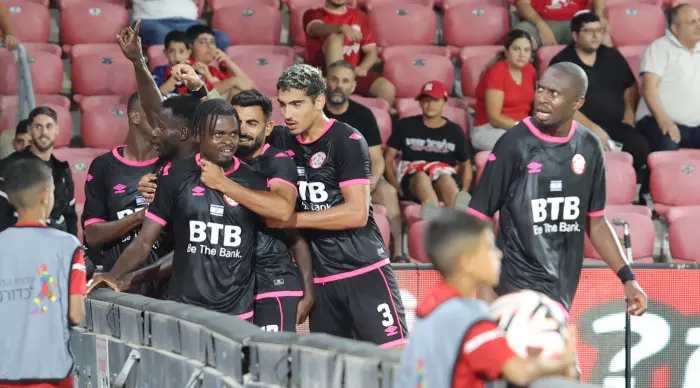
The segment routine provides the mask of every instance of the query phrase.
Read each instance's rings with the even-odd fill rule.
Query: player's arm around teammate
[[[288,244],[291,248],[292,254],[295,259],[301,280],[304,294],[298,304],[297,311],[297,324],[301,324],[305,322],[310,313],[314,303],[315,287],[314,289],[312,259],[310,249],[307,241],[297,230],[289,229],[285,231],[288,239]]]

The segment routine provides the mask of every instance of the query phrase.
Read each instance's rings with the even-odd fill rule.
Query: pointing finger
[[[135,36],[139,36],[140,27],[141,21],[141,19],[138,19],[135,23],[133,31]]]

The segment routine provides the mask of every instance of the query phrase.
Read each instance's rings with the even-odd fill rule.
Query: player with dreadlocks
[[[192,135],[200,145],[198,154],[164,170],[153,202],[149,207],[138,238],[130,244],[109,273],[95,276],[95,285],[103,281],[118,289],[117,280],[139,266],[161,231],[168,223],[172,223],[175,245],[168,299],[234,315],[242,319],[251,319],[253,314],[254,275],[253,264],[259,220],[255,214],[220,192],[206,187],[201,181],[202,166],[222,168],[227,178],[245,187],[255,190],[267,190],[267,181],[249,166],[235,157],[240,134],[240,121],[234,108],[226,100],[214,99],[201,103],[196,110],[192,126]]]

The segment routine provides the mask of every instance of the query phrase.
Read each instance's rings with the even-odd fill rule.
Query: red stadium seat
[[[50,1],[48,0],[26,0],[33,3],[39,4],[43,6],[48,8]]]
[[[629,213],[642,215],[648,218],[652,218],[652,211],[649,207],[640,205],[607,205],[606,208],[606,212],[614,214],[623,213]]]
[[[662,9],[658,6],[640,3],[634,3],[608,7],[605,10],[605,16],[612,26],[612,40],[615,46],[643,45],[647,45],[656,39],[664,36],[666,25],[666,21]]]
[[[44,52],[55,55],[61,58],[62,54],[62,50],[61,47],[55,44],[47,43],[28,43],[22,42],[27,52]],[[5,50],[4,48],[1,50]]]
[[[666,214],[670,207],[679,206],[695,206],[700,205],[700,171],[700,159],[686,154],[680,153],[678,158],[660,163],[650,166],[651,171],[650,178],[650,192],[654,205],[654,210],[662,216]]]
[[[491,154],[491,151],[482,151],[474,154],[474,162],[477,168],[476,172],[475,183],[478,184],[480,179],[482,175],[486,164]]]
[[[414,55],[418,53],[422,54],[426,54],[442,56],[450,58],[451,54],[449,49],[445,47],[437,46],[410,46],[393,46],[384,48],[381,52],[381,58],[384,62],[388,60],[392,57],[398,55],[412,54]]]
[[[673,223],[677,219],[679,219],[683,217],[690,216],[700,219],[700,206],[677,206],[679,207],[674,207],[670,209],[666,215],[666,220],[669,225]]]
[[[626,152],[606,151],[604,153],[605,158],[622,162],[632,165],[633,163],[633,158],[630,154]]]
[[[390,115],[388,111],[374,107],[369,107],[373,114],[377,122],[380,133],[381,142],[382,146],[385,146],[391,134],[392,130],[392,120]]]
[[[382,99],[375,98],[365,97],[358,95],[351,95],[351,99],[363,105],[371,108],[372,107],[388,111],[392,108],[387,101]]]
[[[447,105],[443,113],[443,117],[444,117],[460,126],[467,136],[469,133],[469,122],[467,114],[465,110]],[[419,102],[414,99],[409,99],[407,98],[398,100],[396,104],[397,113],[400,119],[401,118],[423,114],[420,107]]]
[[[290,8],[289,25],[289,39],[291,43],[297,46],[302,47],[306,46],[306,39],[307,39],[303,21],[304,13],[316,7],[314,6],[300,6],[296,8]],[[306,53],[304,50],[304,56]]]
[[[87,110],[93,107],[98,106],[102,106],[107,105],[111,106],[116,105],[126,105],[130,96],[126,95],[122,96],[116,95],[106,95],[102,96],[82,96],[78,103],[81,111]]]
[[[383,205],[377,204],[372,204],[374,215],[381,215],[386,217],[388,215],[388,211]]]
[[[554,46],[546,46],[540,47],[537,51],[537,56],[539,63],[539,73],[541,76],[548,67],[551,61],[562,49],[566,47],[565,45],[558,45]]]
[[[286,68],[295,63],[295,54],[293,49],[285,46],[270,46],[252,45],[250,46],[231,46],[226,51],[229,57],[255,82],[258,89],[271,96],[275,96],[277,91],[276,87],[278,78]]]
[[[653,170],[657,165],[662,164],[668,161],[675,161],[681,159],[693,159],[700,160],[700,149],[680,149],[676,151],[659,151],[650,153],[648,157],[647,161],[649,168]]]
[[[70,111],[63,106],[51,104],[48,103],[43,105],[53,109],[56,113],[58,117],[59,132],[54,144],[55,148],[67,147],[70,143],[72,136],[72,131],[73,123]],[[4,110],[0,114],[0,129],[16,128],[18,121],[18,110],[13,108]]]
[[[451,8],[459,6],[465,4],[471,4],[492,5],[506,7],[510,7],[510,2],[505,0],[441,0],[440,4],[436,3],[443,11],[447,11]]]
[[[101,105],[91,107],[83,111],[81,122],[81,136],[86,147],[99,148],[113,148],[124,143],[129,129],[127,111],[126,105]]]
[[[58,160],[65,161],[69,163],[75,186],[74,192],[76,203],[85,203],[85,193],[84,186],[90,165],[95,158],[109,151],[108,149],[78,148],[62,148],[54,151],[54,154]]]
[[[640,75],[641,59],[645,51],[647,46],[626,46],[622,47],[617,48],[627,61],[637,80],[638,84],[642,85],[641,84]]]
[[[149,70],[153,71],[157,67],[170,64],[169,63],[168,59],[164,51],[164,45],[154,45],[148,47],[146,53],[148,58],[148,62]]]
[[[36,52],[28,51],[27,54],[32,81],[33,89],[36,94],[59,94],[63,86],[63,77],[64,75],[63,64],[60,57],[46,52],[40,51]],[[16,95],[18,91],[17,68],[14,53],[3,49],[0,53],[0,95]]]
[[[90,2],[94,0],[56,0],[58,8],[62,10],[78,3]],[[130,0],[101,0],[101,1],[114,4],[123,8],[126,8]],[[200,3],[204,3],[203,1]]]
[[[391,4],[374,9],[369,15],[369,23],[373,31],[375,40],[378,46],[382,47],[406,45],[425,46],[429,46],[434,44],[436,39],[436,15],[430,6],[411,4]]]
[[[86,2],[78,2],[63,9],[60,15],[60,39],[64,46],[64,51],[70,52],[71,46],[79,44],[102,43],[115,43],[115,37],[123,27],[127,26],[129,22],[129,16],[127,11],[124,7],[110,3],[94,1],[88,1]]]
[[[74,99],[79,103],[83,96],[118,95],[127,96],[137,91],[136,79],[131,61],[120,54],[95,52],[93,53],[88,53],[75,57],[72,66],[72,90],[76,94]]]
[[[636,192],[636,173],[633,166],[625,161],[621,161],[609,158],[605,158],[606,176],[607,200],[608,204],[619,205],[631,204],[634,201]],[[593,166],[589,166],[591,169]]]
[[[248,5],[254,3],[258,5],[263,5],[271,7],[279,8],[280,5],[279,0],[208,0],[212,13],[220,9],[231,6],[240,5]]]
[[[408,232],[408,252],[410,258],[419,262],[424,262],[429,263],[431,262],[427,254],[425,247],[425,229],[427,225],[427,221],[419,221],[411,225]]]
[[[401,6],[409,4],[421,5],[433,8],[435,4],[434,5],[434,0],[364,0],[364,6],[367,11],[370,12],[378,8],[388,6]]]
[[[57,105],[62,107],[67,110],[70,110],[71,102],[67,97],[60,95],[35,95],[35,106],[50,105]],[[0,111],[7,109],[14,108],[18,106],[18,95],[12,95],[10,96],[0,96]]]
[[[671,256],[676,263],[700,263],[700,239],[698,239],[698,230],[700,230],[700,214],[687,214],[675,217],[674,221],[669,224],[668,233],[668,238]]]
[[[77,57],[87,54],[99,53],[105,55],[123,56],[121,49],[118,44],[114,43],[95,43],[91,44],[80,44],[72,46],[70,54],[72,62],[75,62]]]
[[[386,216],[380,214],[374,213],[374,218],[375,222],[379,228],[384,242],[387,249],[391,243],[391,238],[390,225],[388,220]]]
[[[460,54],[461,70],[461,87],[464,98],[470,107],[475,107],[476,103],[476,90],[482,74],[487,64],[492,61],[498,52],[504,49],[502,46],[480,46],[478,47],[467,47],[461,50]]]
[[[212,22],[212,27],[227,34],[231,41],[231,46],[240,45],[274,45],[280,43],[281,25],[280,12],[278,8],[260,4],[251,3],[228,6],[224,8],[219,9],[213,13]]]
[[[453,84],[454,77],[453,72],[453,66],[450,60],[444,57],[434,55],[406,54],[393,56],[384,64],[384,70],[383,75],[395,85],[397,98],[415,98],[421,90],[422,86],[427,82],[433,80],[438,80],[442,82],[450,89]]]
[[[411,203],[406,206],[402,208],[402,216],[405,223],[409,229],[413,224],[422,220],[421,212],[422,206],[421,204],[411,202]]]
[[[654,250],[655,237],[656,235],[653,222],[651,218],[643,214],[623,211],[624,212],[616,212],[606,209],[606,216],[611,224],[617,219],[621,219],[625,221],[629,224],[632,250],[632,255],[635,262],[646,263],[652,263]],[[602,259],[591,243],[586,233],[584,243],[584,257],[592,259]],[[612,225],[619,239],[623,237],[623,226]]]
[[[443,26],[444,34],[443,38],[446,45],[450,46],[454,54],[458,54],[460,48],[471,46],[497,45],[502,43],[504,38],[509,33],[511,26],[509,7],[478,3],[467,3],[448,8],[444,16]]]
[[[15,33],[21,42],[45,43],[49,41],[51,25],[51,19],[49,11],[45,5],[23,0],[6,0],[5,3],[8,7],[11,22]]]

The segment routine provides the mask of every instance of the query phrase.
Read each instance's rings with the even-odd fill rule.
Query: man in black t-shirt
[[[648,174],[646,170],[646,160],[650,151],[648,142],[640,132],[635,129],[635,113],[639,97],[637,82],[634,74],[626,60],[618,50],[601,44],[603,32],[599,16],[592,12],[578,14],[571,22],[573,41],[554,57],[550,63],[571,62],[579,66],[586,72],[589,82],[585,103],[573,118],[590,129],[600,138],[603,148],[607,150],[612,149],[611,140],[622,144],[622,151],[628,152],[632,155],[639,180],[643,186],[643,193],[648,193]]]
[[[402,195],[423,205],[422,214],[423,219],[430,219],[439,214],[438,202],[442,202],[448,207],[454,207],[460,210],[466,210],[470,197],[468,193],[472,178],[471,158],[473,153],[461,127],[441,116],[447,104],[448,93],[445,85],[438,81],[430,81],[424,85],[418,97],[423,114],[402,119],[398,123],[387,143],[385,154],[386,178]],[[393,165],[397,156],[401,159],[396,169]]]
[[[101,282],[105,282],[118,289],[117,279],[127,274],[142,262],[165,225],[171,223],[175,245],[168,296],[172,300],[238,316],[242,319],[252,319],[253,313],[254,281],[253,264],[259,226],[259,219],[254,213],[221,192],[207,188],[201,180],[202,169],[221,168],[227,178],[254,190],[267,190],[266,179],[246,164],[239,161],[234,155],[238,145],[239,121],[235,111],[227,101],[214,99],[200,103],[195,114],[191,135],[200,140],[200,153],[179,163],[174,164],[163,171],[153,203],[149,207],[139,235],[125,250],[109,273],[95,276],[93,288]]]
[[[397,190],[383,178],[385,166],[380,131],[373,113],[370,109],[354,101],[350,97],[356,88],[356,78],[355,69],[347,61],[338,61],[333,63],[328,67],[327,78],[327,98],[324,112],[327,117],[343,122],[358,130],[365,139],[369,148],[371,164],[370,190],[373,203],[383,205],[386,209],[391,231],[393,247],[390,247],[394,261],[404,261],[402,255],[402,227],[401,212]]]
[[[276,127],[268,140],[271,145],[284,151],[294,159],[298,169],[299,200],[298,209],[287,222],[267,221],[272,227],[302,229],[310,245],[314,269],[316,292],[315,304],[310,317],[311,332],[320,332],[372,342],[385,347],[401,346],[407,341],[405,319],[398,284],[390,265],[389,255],[374,219],[369,193],[370,179],[370,162],[367,144],[363,136],[355,129],[346,124],[327,118],[324,114],[326,84],[320,70],[305,64],[297,64],[285,70],[277,84],[278,98],[287,127]]]
[[[626,260],[618,239],[605,217],[606,194],[604,156],[599,140],[590,130],[573,120],[574,113],[583,105],[587,86],[586,73],[574,63],[564,62],[548,68],[537,85],[534,103],[534,116],[525,119],[500,138],[489,157],[483,176],[475,191],[467,213],[489,220],[498,210],[500,223],[497,244],[504,254],[501,276],[496,292],[500,295],[522,289],[530,289],[542,292],[569,309],[577,287],[583,262],[584,233],[587,232],[593,245],[624,284],[624,292],[629,301],[628,309],[632,314],[641,315],[646,310],[647,298],[637,282]]]

